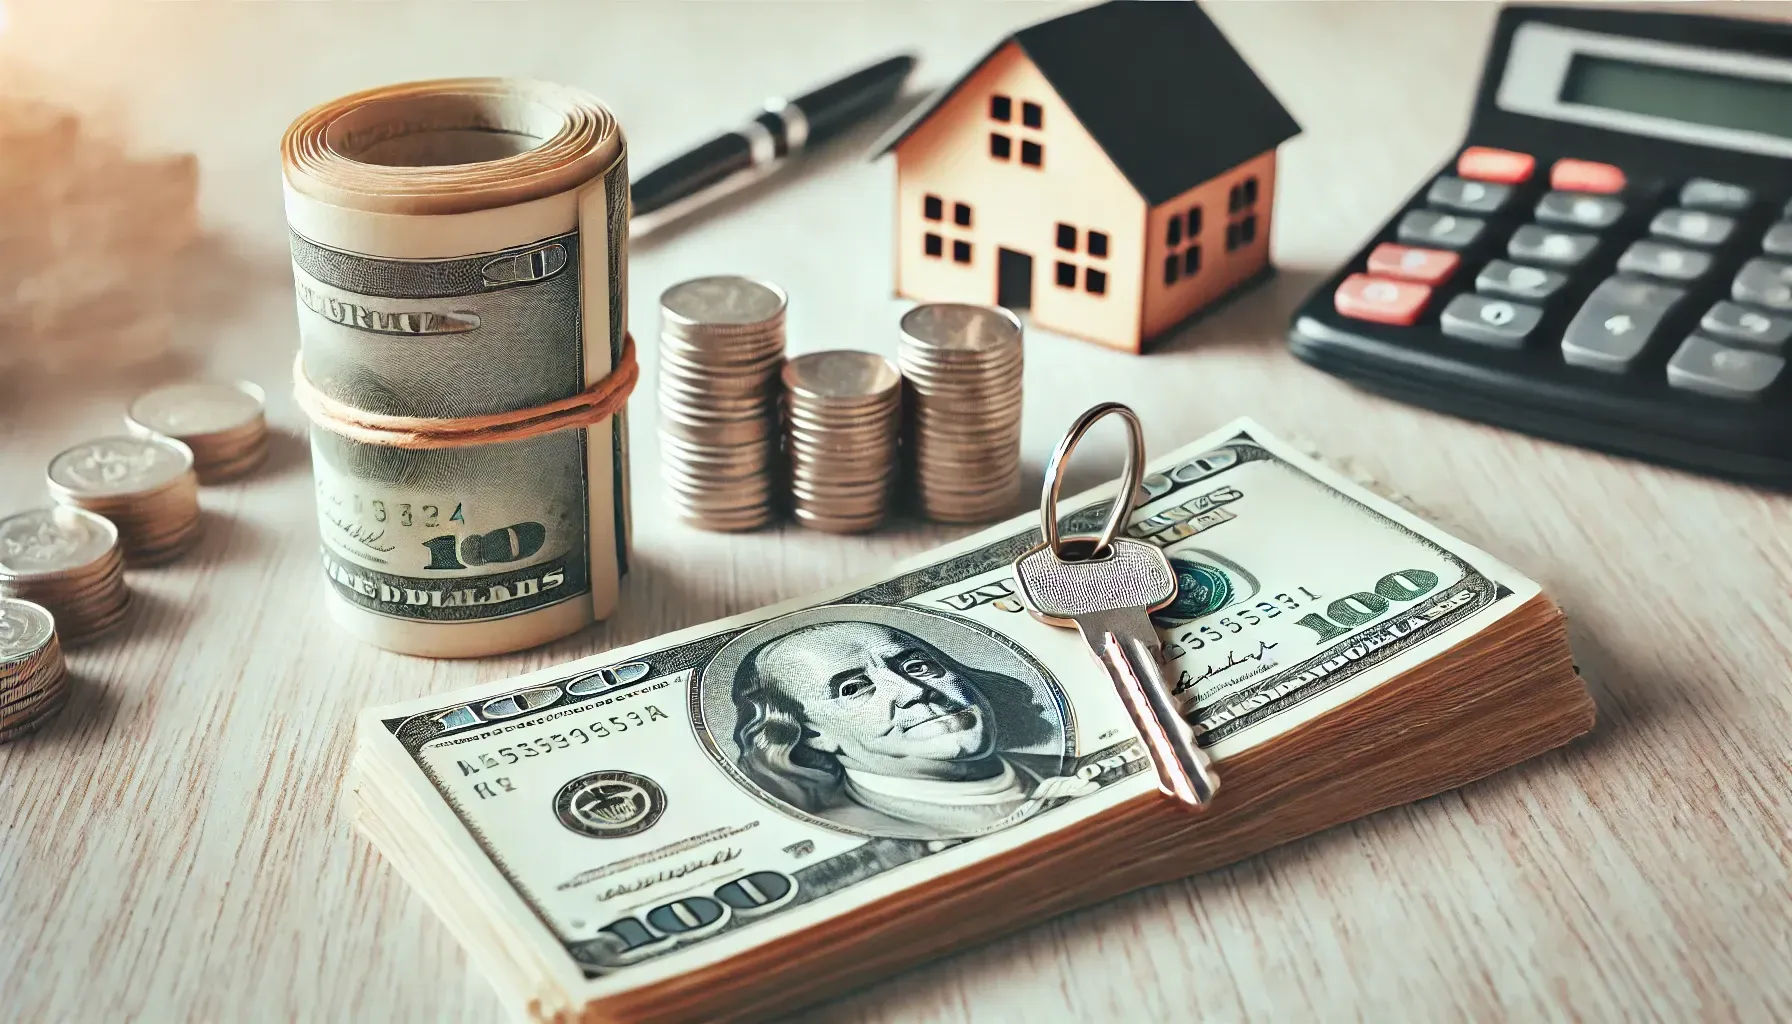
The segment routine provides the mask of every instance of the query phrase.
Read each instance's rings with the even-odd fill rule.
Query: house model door
[[[1013,310],[1029,309],[1032,301],[1033,269],[1033,259],[1031,255],[1005,248],[998,248],[997,285],[997,305]]]

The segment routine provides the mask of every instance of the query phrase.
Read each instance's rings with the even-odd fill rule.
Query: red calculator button
[[[1590,193],[1611,194],[1622,192],[1626,185],[1626,177],[1619,168],[1608,164],[1571,159],[1561,159],[1552,166],[1550,180],[1552,188],[1557,190]]]
[[[1367,268],[1370,274],[1385,276],[1431,285],[1441,284],[1454,273],[1460,264],[1460,256],[1454,252],[1405,246],[1393,243],[1382,243],[1373,250],[1367,259]]]
[[[1430,298],[1431,288],[1427,285],[1362,274],[1352,274],[1341,283],[1334,295],[1335,308],[1342,316],[1396,325],[1412,325]]]
[[[1460,177],[1484,181],[1512,184],[1522,183],[1530,178],[1535,168],[1535,158],[1529,154],[1487,147],[1474,146],[1464,150],[1458,159],[1457,170]]]

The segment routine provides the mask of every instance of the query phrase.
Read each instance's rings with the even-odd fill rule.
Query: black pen
[[[631,234],[639,235],[760,178],[804,150],[843,132],[895,98],[916,62],[915,56],[904,54],[881,61],[791,100],[776,98],[766,101],[763,111],[741,125],[643,174],[631,184]]]

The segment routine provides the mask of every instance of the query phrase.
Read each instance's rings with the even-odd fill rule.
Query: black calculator
[[[1306,299],[1290,325],[1291,348],[1305,362],[1369,389],[1425,407],[1592,448],[1775,487],[1792,486],[1792,128],[1792,24],[1688,14],[1514,5],[1501,11],[1466,140],[1359,252]]]

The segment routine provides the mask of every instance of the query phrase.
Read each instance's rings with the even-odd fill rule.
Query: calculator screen
[[[1683,122],[1765,133],[1792,139],[1792,81],[1764,80],[1659,64],[1642,63],[1578,52],[1571,61],[1560,98],[1565,102],[1661,117]]]
[[[1532,19],[1516,27],[1496,94],[1497,106],[1511,112],[1630,133],[1783,158],[1792,156],[1792,58],[1674,41],[1583,30]]]

